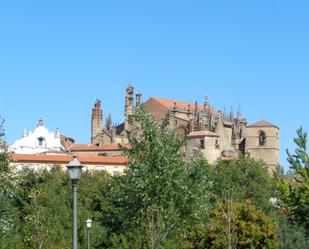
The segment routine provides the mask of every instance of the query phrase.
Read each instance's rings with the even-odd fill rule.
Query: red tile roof
[[[192,110],[194,110],[195,106],[195,103],[185,102],[176,100],[172,100],[160,98],[151,97],[151,99],[152,99],[169,109],[173,108],[174,107],[174,103],[176,103],[176,107],[183,109],[187,109],[189,105]],[[204,105],[202,104],[198,104],[197,106],[198,110],[203,111],[204,109]],[[218,113],[215,109],[211,109],[211,112],[214,114],[218,114]]]
[[[52,163],[68,163],[74,158],[70,155],[50,155],[28,154],[16,154],[14,153],[10,155],[12,160],[16,162],[31,162]],[[80,162],[86,164],[100,164],[104,165],[108,164],[113,165],[125,165],[128,163],[128,159],[122,156],[95,156],[85,155],[81,155],[77,157]]]
[[[193,131],[195,132],[190,132],[188,135],[188,137],[192,137],[190,138],[195,137],[218,137],[220,136],[216,133],[208,131]]]
[[[129,146],[125,144],[119,144],[113,143],[115,144],[105,144],[101,146],[97,146],[92,144],[72,144],[68,149],[68,150],[73,151],[119,151],[124,149],[125,148],[129,148]]]

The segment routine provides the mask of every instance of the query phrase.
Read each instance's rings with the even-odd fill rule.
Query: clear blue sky
[[[105,116],[110,112],[114,122],[123,122],[124,96],[125,87],[131,82],[143,93],[143,99],[153,96],[189,101],[203,101],[203,96],[207,94],[215,108],[221,109],[241,106],[242,112],[250,123],[263,118],[279,126],[281,134],[281,163],[287,168],[285,148],[294,149],[293,139],[300,124],[309,132],[309,14],[309,1],[305,0],[286,1],[282,0],[201,1],[169,1],[165,0],[117,1],[50,1],[2,0],[0,4],[0,77],[1,94],[0,103],[0,114],[6,121],[7,142],[11,143],[20,137],[23,128],[33,129],[41,115],[44,119],[48,129],[55,130],[58,126],[63,133],[76,139],[78,143],[88,143],[90,135],[90,112],[96,97],[101,98]]]

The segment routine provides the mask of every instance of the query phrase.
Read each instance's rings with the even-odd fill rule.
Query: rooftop
[[[28,154],[18,154],[12,153],[10,156],[13,161],[18,162],[23,162],[50,163],[68,164],[73,158],[71,155],[50,155]],[[95,156],[85,155],[81,155],[77,157],[80,162],[84,164],[92,164],[113,165],[125,165],[128,163],[128,159],[122,156]]]
[[[275,125],[265,120],[262,120],[258,121],[254,123],[247,126],[248,127],[275,127],[279,129],[278,126]]]

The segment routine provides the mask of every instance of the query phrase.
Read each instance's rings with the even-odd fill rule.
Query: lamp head
[[[79,160],[78,160],[76,156],[73,156],[73,160],[71,160],[67,166],[65,167],[67,167],[70,179],[74,182],[76,182],[80,180],[82,169],[83,167]]]
[[[87,219],[86,222],[86,224],[87,228],[91,228],[92,222],[92,220],[91,219]]]

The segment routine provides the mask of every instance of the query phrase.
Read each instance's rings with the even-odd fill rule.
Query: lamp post
[[[70,163],[66,166],[68,170],[69,176],[72,182],[73,202],[73,224],[72,243],[72,247],[73,249],[77,249],[77,188],[78,180],[79,182],[81,176],[82,168],[83,167],[80,162],[75,155],[74,157],[73,155],[73,160],[69,162]]]
[[[87,219],[86,221],[87,233],[87,249],[90,249],[90,229],[92,224],[92,220],[91,219]]]

